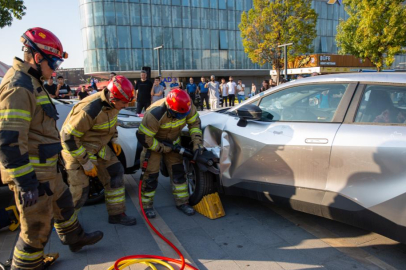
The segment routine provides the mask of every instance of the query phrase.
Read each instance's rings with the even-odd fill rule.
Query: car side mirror
[[[260,120],[262,117],[262,111],[258,106],[251,104],[247,104],[237,109],[237,114],[240,119],[237,125],[241,127],[246,127],[248,123],[248,120]]]

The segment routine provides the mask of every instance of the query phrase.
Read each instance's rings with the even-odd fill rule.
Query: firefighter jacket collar
[[[30,75],[36,79],[42,84],[40,72],[30,66],[30,64],[17,57],[15,57],[13,61],[13,68],[16,70],[21,70],[22,72],[30,74]]]
[[[112,103],[110,102],[109,97],[109,90],[106,89],[101,91],[104,91],[101,94],[101,98],[103,105],[103,109],[101,110],[108,110],[115,109]]]

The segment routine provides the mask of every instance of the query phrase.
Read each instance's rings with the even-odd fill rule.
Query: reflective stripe
[[[70,154],[74,157],[76,157],[84,153],[85,152],[85,148],[82,146],[80,146],[80,148],[74,151],[69,151]]]
[[[139,128],[140,131],[147,135],[151,137],[152,137],[157,133],[155,133],[151,131],[142,124],[141,124]]]
[[[69,124],[68,123],[65,127],[66,132],[70,134],[80,138],[81,137],[85,134],[84,133],[79,131],[75,129]]]
[[[156,191],[150,191],[152,192],[147,192],[142,194],[142,196],[149,197],[153,197],[155,195]]]
[[[70,217],[70,219],[61,223],[55,223],[54,226],[56,229],[63,229],[68,227],[75,223],[77,221],[77,217],[79,210],[75,210],[74,214]]]
[[[145,203],[151,202],[152,200],[152,198],[142,198],[142,202]]]
[[[29,111],[16,109],[9,109],[7,110],[0,110],[0,119],[21,119],[29,121],[31,121],[31,115]]]
[[[97,160],[97,157],[94,155],[88,152],[88,155],[89,159],[93,160]]]
[[[104,124],[95,125],[91,128],[94,129],[107,129],[113,127],[114,127],[117,122],[117,115],[114,119],[109,122],[103,123]]]
[[[189,195],[189,193],[188,192],[184,192],[182,193],[174,193],[174,194],[176,197],[181,198],[188,197]]]
[[[179,120],[174,122],[170,122],[162,125],[159,127],[165,129],[170,128],[174,128],[182,125],[186,123],[186,120],[184,119]]]
[[[193,135],[191,134],[197,133],[202,134],[202,130],[201,132],[200,128],[193,128],[189,130],[190,135]]]
[[[181,140],[179,136],[176,141],[173,142],[173,145],[179,144]]]
[[[36,96],[36,101],[38,105],[49,104],[51,103],[47,95],[42,95],[37,97]]]
[[[187,190],[187,186],[188,188],[187,184],[182,184],[184,185],[173,186],[174,189],[178,191],[185,190]]]
[[[40,251],[32,253],[25,252],[20,250],[16,247],[15,247],[13,255],[19,259],[21,260],[30,261],[42,260],[43,256],[44,256],[44,252],[42,251]]]
[[[148,149],[152,150],[156,150],[156,149],[158,146],[158,142],[154,137],[153,140],[153,145]]]
[[[108,203],[112,203],[110,204],[116,203],[120,203],[125,201],[125,196],[119,196],[121,197],[114,198],[110,198],[106,197],[107,204]]]
[[[11,169],[6,169],[6,170],[9,174],[15,178],[20,177],[26,175],[30,173],[34,170],[31,164],[32,163],[28,163],[28,164],[21,166],[17,168]]]
[[[108,196],[112,196],[110,197],[120,195],[124,193],[125,193],[125,188],[123,187],[121,188],[120,188],[116,190],[105,191],[107,197]]]
[[[199,116],[199,115],[196,111],[196,114],[192,117],[188,119],[187,120],[187,124],[191,124],[194,123]]]
[[[98,156],[103,159],[105,158],[106,154],[106,146],[103,146],[101,150],[98,152]]]
[[[39,157],[29,156],[30,163],[35,167],[49,167],[54,166],[57,162],[57,158],[52,158],[46,159],[45,163],[40,163],[40,161]]]

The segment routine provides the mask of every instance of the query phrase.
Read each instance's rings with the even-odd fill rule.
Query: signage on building
[[[341,5],[342,4],[342,0],[328,0],[327,3],[328,4],[332,5],[336,3],[340,4]]]
[[[335,62],[331,60],[331,56],[329,55],[320,55],[320,66],[336,66],[336,62]]]

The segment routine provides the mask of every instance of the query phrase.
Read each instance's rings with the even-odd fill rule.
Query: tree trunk
[[[280,83],[280,70],[279,65],[276,69],[277,76],[276,79],[276,85],[279,85]]]

